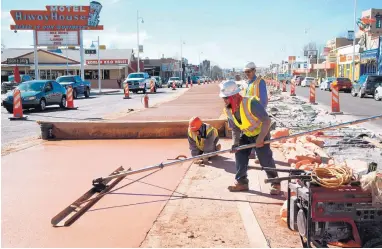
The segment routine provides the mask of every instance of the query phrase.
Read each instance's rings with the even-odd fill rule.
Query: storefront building
[[[361,58],[360,71],[360,75],[367,74],[377,74],[378,68],[378,49],[372,49],[370,50],[369,50],[362,52],[360,58]]]
[[[136,72],[137,64],[133,57],[131,49],[107,49],[103,50],[99,50],[100,56],[100,60],[101,76],[98,75],[98,64],[97,55],[85,55],[84,59],[85,63],[85,79],[91,82],[93,87],[98,87],[98,77],[101,77],[102,88],[118,88],[117,79],[125,78],[130,72]],[[38,49],[37,55],[39,61],[38,70],[40,79],[55,79],[60,76],[65,75],[80,75],[80,53],[78,49],[59,50],[49,51],[46,49]],[[7,58],[25,58],[29,60],[29,64],[18,65],[20,74],[28,74],[35,78],[35,70],[33,49],[3,49],[1,68],[2,81],[7,80],[8,76],[13,74],[15,64],[7,64]],[[143,62],[140,62],[140,68],[143,68]],[[130,58],[132,60],[129,64]]]
[[[353,69],[352,65],[353,57],[353,46],[344,46],[346,47],[339,48],[337,51],[337,68],[336,77],[344,77],[348,78],[352,80]],[[354,80],[358,80],[360,76],[360,62],[359,45],[355,45],[355,69]]]

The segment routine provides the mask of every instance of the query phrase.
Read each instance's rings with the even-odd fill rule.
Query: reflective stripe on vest
[[[188,133],[189,137],[193,139],[196,143],[197,148],[202,151],[204,150],[204,144],[205,138],[198,139],[198,136],[193,133],[192,133],[190,129],[188,129]],[[206,124],[206,137],[212,132],[213,132],[213,136],[210,138],[215,139],[217,136],[218,138],[218,133],[217,129],[209,124]]]
[[[255,97],[260,98],[259,84],[260,84],[261,79],[260,75],[259,77],[257,77],[255,81],[249,86],[249,91],[247,93],[247,97],[257,96]]]
[[[262,124],[261,121],[254,116],[251,111],[251,102],[254,101],[259,101],[257,97],[253,96],[255,97],[243,97],[243,101],[240,105],[240,114],[241,124],[239,123],[232,112],[232,110],[230,109],[225,108],[224,111],[228,118],[232,120],[235,124],[246,136],[251,137],[256,136],[260,133]]]

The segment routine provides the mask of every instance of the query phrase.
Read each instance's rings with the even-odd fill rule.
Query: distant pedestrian
[[[121,89],[122,77],[121,77],[117,79],[117,83],[120,90]]]

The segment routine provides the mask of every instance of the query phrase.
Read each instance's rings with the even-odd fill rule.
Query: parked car
[[[128,75],[128,77],[124,80],[123,85],[128,84],[129,87],[129,91],[136,93],[140,91],[144,94],[146,93],[146,91],[150,89],[150,77],[148,73],[132,73]],[[157,90],[157,87],[155,86],[154,92],[158,91]]]
[[[34,108],[38,109],[42,111],[46,109],[47,106],[54,105],[58,105],[62,108],[66,108],[66,89],[55,81],[49,80],[35,80],[31,81],[27,81],[20,84],[15,89],[19,89],[21,94],[22,104],[23,109],[27,109]],[[7,94],[5,98],[2,102],[3,106],[9,113],[13,113],[13,90]]]
[[[173,83],[174,82],[175,82],[175,86],[179,88],[182,88],[183,85],[182,82],[179,77],[170,77],[168,83],[168,88],[171,88]]]
[[[28,75],[20,75],[21,82],[20,83],[16,83],[14,80],[14,75],[10,75],[9,77],[8,75],[8,81],[2,82],[1,87],[1,93],[3,94],[8,92],[6,91],[13,90],[18,85],[23,82],[30,81],[32,80],[32,77]]]
[[[301,86],[302,87],[309,87],[311,83],[312,84],[315,84],[315,78],[313,77],[306,77],[303,81],[302,79]]]
[[[359,79],[359,80],[355,82],[352,87],[351,92],[352,96],[354,97],[359,96],[357,97],[363,98],[368,95],[372,95],[374,98],[375,91],[378,86],[382,83],[382,76],[376,75],[362,75]]]
[[[84,95],[86,99],[90,97],[91,83],[87,81],[82,80],[81,76],[75,75],[65,75],[57,78],[56,81],[66,89],[70,86],[72,87],[73,91],[73,98],[76,99],[78,98],[78,95]]]
[[[378,101],[382,100],[382,83],[380,84],[379,84],[375,91],[374,98],[377,102]]]
[[[192,76],[191,79],[192,83],[195,84],[196,84],[199,78],[199,76]]]
[[[353,85],[352,84],[351,80],[348,78],[338,77],[331,83],[329,91],[330,90],[331,91],[332,89],[332,85],[335,83],[337,83],[339,92],[340,91],[343,91],[349,93],[350,93]]]
[[[330,86],[332,82],[337,78],[334,77],[329,77],[325,79],[320,85],[320,89],[326,91],[326,90],[330,90]]]
[[[291,81],[292,82],[294,82],[296,86],[302,85],[301,84],[301,80],[302,82],[303,77],[299,75],[295,75],[295,77],[294,75]]]
[[[162,80],[160,76],[153,76],[152,79],[153,77],[156,81],[156,84],[157,88],[162,88],[163,87],[163,83]]]

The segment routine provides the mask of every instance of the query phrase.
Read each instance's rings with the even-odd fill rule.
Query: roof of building
[[[126,59],[130,60],[132,55],[133,51],[132,49],[106,49],[104,50],[100,50],[100,60]],[[9,58],[21,57],[29,53],[33,53],[34,49],[32,48],[7,48],[2,51],[3,52],[1,56],[1,61],[5,61]],[[55,55],[66,58],[66,55],[70,59],[74,61],[80,62],[80,51],[76,50],[68,49],[69,50],[61,49],[62,53],[54,52],[48,50],[44,48],[40,48],[37,50],[46,52]],[[87,60],[97,59],[99,57],[96,55],[91,55],[85,54],[84,58],[85,62]]]

